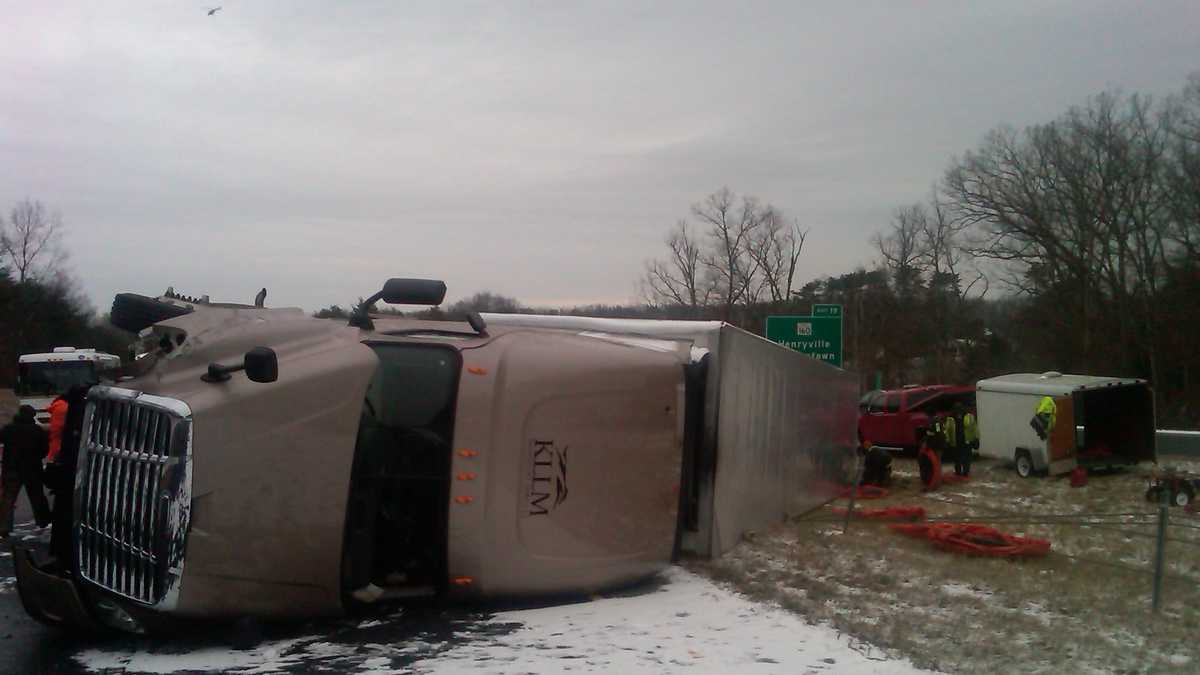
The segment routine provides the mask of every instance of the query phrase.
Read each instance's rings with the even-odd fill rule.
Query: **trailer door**
[[[1049,460],[1053,462],[1070,458],[1075,454],[1076,444],[1076,428],[1073,398],[1071,394],[1053,398],[1056,408],[1055,415],[1056,419],[1054,428],[1050,432],[1047,445]]]

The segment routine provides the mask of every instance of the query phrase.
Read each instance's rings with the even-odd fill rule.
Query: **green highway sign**
[[[766,322],[765,338],[840,368],[843,362],[843,341],[842,330],[843,326],[842,305],[813,305],[813,316],[768,316]]]

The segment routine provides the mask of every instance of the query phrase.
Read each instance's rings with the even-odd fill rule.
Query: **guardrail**
[[[1166,430],[1156,430],[1156,449],[1159,456],[1169,455],[1173,456],[1200,457],[1200,431]]]

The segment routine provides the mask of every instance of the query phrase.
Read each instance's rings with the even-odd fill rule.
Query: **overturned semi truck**
[[[96,386],[89,393],[75,482],[71,561],[56,560],[20,543],[14,551],[20,596],[28,614],[50,624],[140,631],[186,619],[320,616],[359,611],[381,601],[433,596],[450,599],[588,592],[630,583],[654,574],[682,553],[718,557],[745,534],[826,502],[854,464],[857,379],[847,373],[720,322],[642,321],[512,315],[471,315],[466,322],[423,321],[366,313],[373,302],[437,306],[446,294],[443,282],[393,278],[349,320],[315,319],[300,310],[221,304],[183,297],[117,296],[112,316],[139,333],[139,353],[128,376],[114,386]]]

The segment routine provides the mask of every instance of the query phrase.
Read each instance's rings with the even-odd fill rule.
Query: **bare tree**
[[[920,283],[926,256],[922,248],[922,234],[927,229],[928,213],[923,205],[918,203],[899,209],[894,213],[889,232],[885,234],[876,233],[872,238],[872,242],[881,255],[884,266],[888,271],[895,285],[897,295],[903,300],[910,299]]]
[[[723,320],[732,322],[735,308],[750,308],[768,296],[775,303],[789,300],[795,283],[799,261],[808,233],[797,223],[788,224],[779,210],[749,195],[741,196],[724,187],[691,207],[694,221],[680,220],[666,238],[669,254],[665,258],[647,261],[640,283],[642,293],[648,304],[689,308],[698,316],[702,307],[718,307]]]
[[[1098,364],[1121,358],[1130,370],[1145,362],[1152,377],[1159,371],[1155,345],[1161,319],[1157,297],[1166,275],[1172,210],[1166,180],[1170,115],[1156,114],[1151,99],[1108,91],[1048,124],[1037,126],[1020,135],[1007,129],[993,133],[982,148],[953,165],[945,178],[945,191],[960,222],[977,224],[982,239],[972,252],[981,257],[1020,264],[1025,289],[1039,297],[1053,297],[1060,307],[1056,315],[1046,317],[1079,339],[1070,353]],[[1094,337],[1102,332],[1106,336],[1102,346]]]
[[[701,246],[689,230],[686,220],[679,220],[666,239],[669,253],[665,260],[647,260],[643,282],[647,301],[653,304],[674,304],[691,308],[694,313],[708,304],[712,289],[711,284],[705,282]]]
[[[970,257],[963,236],[968,226],[951,215],[949,205],[940,200],[936,188],[931,193],[928,217],[924,219],[920,234],[920,252],[925,267],[931,276],[931,280],[938,280],[940,285],[945,286],[946,279],[960,302],[965,301],[981,283],[984,288],[979,292],[980,298],[987,293],[988,282],[985,274],[977,266],[966,264]],[[970,282],[963,277],[970,274]]]
[[[19,284],[44,275],[54,275],[64,262],[65,254],[60,245],[59,238],[62,223],[59,214],[49,212],[41,202],[27,198],[17,203],[10,212],[7,223],[0,217],[0,261],[7,261]]]
[[[787,301],[791,297],[799,260],[809,230],[802,228],[797,220],[787,225],[778,209],[769,208],[763,216],[758,234],[751,243],[749,253],[756,261],[761,271],[761,286],[770,292],[771,301],[777,303]]]
[[[722,308],[722,317],[726,322],[732,319],[733,308],[749,296],[762,266],[749,251],[759,229],[774,208],[761,205],[755,197],[744,196],[738,204],[738,196],[728,188],[722,188],[691,208],[693,215],[706,226],[710,246],[700,259],[712,273],[717,285],[717,299]]]

